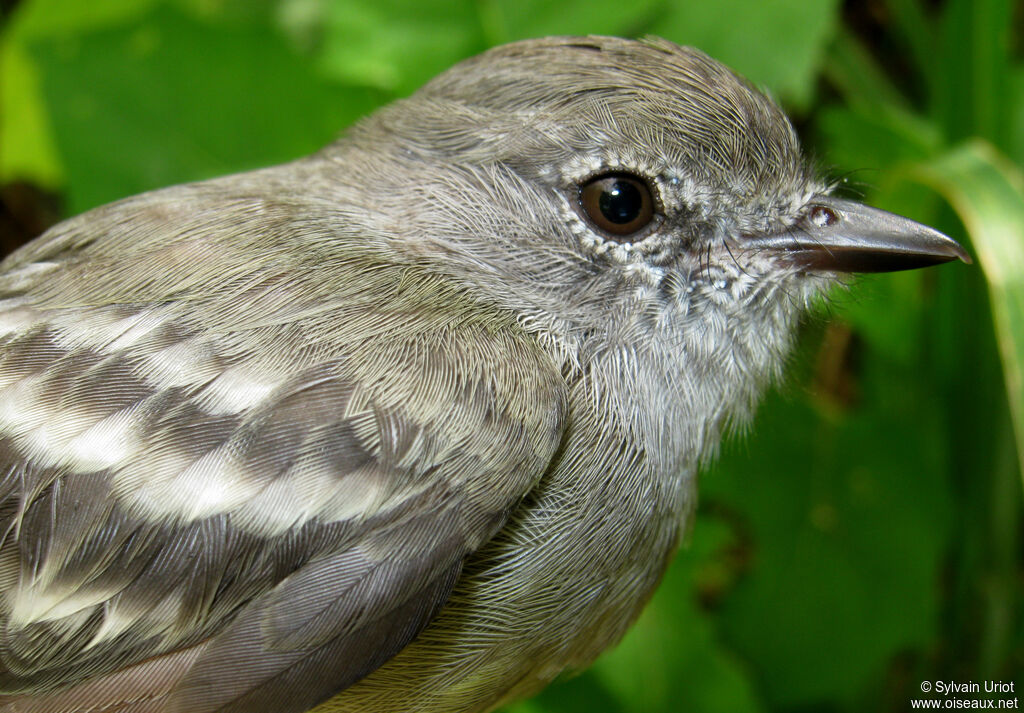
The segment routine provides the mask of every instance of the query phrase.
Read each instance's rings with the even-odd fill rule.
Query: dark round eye
[[[635,176],[624,173],[609,173],[594,177],[581,186],[579,196],[580,205],[585,216],[596,228],[617,238],[626,238],[626,242],[630,242],[630,238],[641,231],[650,224],[654,217],[654,200],[647,182]]]

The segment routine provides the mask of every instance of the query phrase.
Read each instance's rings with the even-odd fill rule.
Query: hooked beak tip
[[[957,243],[956,245],[957,249],[954,259],[958,259],[962,262],[969,265],[973,264],[973,260],[969,253],[961,246]]]

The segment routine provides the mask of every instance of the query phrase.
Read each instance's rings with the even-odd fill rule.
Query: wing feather
[[[511,316],[480,305],[435,274],[364,248],[362,228],[325,235],[303,217],[314,207],[267,172],[258,181],[242,176],[140,196],[68,221],[5,261],[0,287],[0,713],[297,713],[366,675],[403,648],[443,607],[467,555],[491,538],[544,472],[561,439],[566,387],[553,362]]]
[[[10,377],[0,396],[12,406],[0,419],[0,455],[7,473],[0,485],[0,583],[0,712],[103,711],[123,713],[297,713],[356,681],[399,652],[437,613],[453,588],[465,557],[493,535],[543,472],[557,446],[561,427],[561,381],[529,340],[515,330],[478,327],[412,334],[407,344],[362,342],[357,349],[336,348],[317,364],[297,358],[295,370],[241,410],[212,412],[202,396],[218,373],[191,384],[112,364],[121,357],[143,363],[135,342],[132,354],[82,355],[88,349],[55,333],[44,339],[36,333],[0,346],[0,379]],[[109,452],[78,460],[70,446],[112,419],[120,426]],[[81,413],[58,434],[47,432],[46,409],[76,409]],[[207,355],[224,369],[259,369],[255,361]],[[18,412],[17,389],[35,379],[25,411]],[[27,341],[47,346],[49,363],[37,364]],[[192,340],[192,326],[170,330]]]

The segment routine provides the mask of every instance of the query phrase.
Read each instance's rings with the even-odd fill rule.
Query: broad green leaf
[[[861,355],[862,371],[855,386],[860,405],[816,411],[807,403],[771,396],[759,413],[754,434],[741,448],[730,447],[719,466],[703,477],[702,498],[731,513],[751,544],[750,567],[720,605],[722,636],[753,669],[769,710],[857,709],[854,703],[866,691],[880,697],[879,674],[899,652],[927,647],[940,606],[935,586],[949,528],[951,505],[943,475],[942,444],[938,404],[915,374],[921,366],[904,367],[880,360],[870,352]],[[860,709],[878,709],[878,699]],[[882,314],[890,307],[878,304],[875,311]]]
[[[366,91],[336,86],[319,76],[269,25],[213,26],[168,5],[129,23],[65,39],[46,39],[30,46],[41,70],[44,93],[50,110],[58,149],[67,170],[70,210],[74,212],[127,195],[162,186],[272,164],[307,154],[330,141],[344,127],[373,107],[375,98]]]
[[[488,27],[493,42],[501,42],[548,35],[574,35],[597,34],[634,36],[644,31],[662,4],[657,0],[642,0],[624,3],[620,0],[569,0],[559,3],[553,3],[546,0],[495,0],[482,6],[490,9]]]
[[[67,37],[117,26],[140,19],[159,5],[172,5],[196,17],[208,20],[237,19],[269,16],[272,8],[281,0],[88,0],[22,0],[15,15],[11,32],[23,40],[57,37]]]
[[[10,35],[0,36],[0,148],[0,183],[15,180],[28,180],[49,188],[57,187],[63,181],[63,171],[53,142],[48,115],[40,95],[39,78],[35,65],[20,42]]]
[[[938,191],[954,207],[969,233],[987,279],[1010,406],[1014,421],[1022,474],[1024,471],[1024,336],[1024,177],[1020,169],[987,142],[979,139],[967,142],[934,160],[911,169],[911,173]]]
[[[844,98],[846,106],[826,108],[821,127],[828,133],[825,143],[830,154],[847,150],[844,163],[849,168],[874,168],[915,157],[922,158],[938,151],[944,140],[942,131],[933,119],[915,113],[907,100],[897,89],[860,40],[848,31],[840,29],[823,63],[823,74]],[[836,114],[843,115],[844,126],[838,131],[828,125],[836,121]]]
[[[934,155],[942,146],[941,137],[936,127],[909,114],[896,112],[888,113],[873,112],[869,110],[853,110],[843,107],[830,107],[822,110],[817,126],[822,138],[819,143],[825,147],[821,161],[829,168],[835,168],[845,175],[851,174],[853,182],[864,181],[870,184],[878,179],[879,172],[898,162],[922,160]]]
[[[678,43],[696,46],[739,72],[755,83],[766,87],[787,102],[798,107],[807,107],[813,94],[816,68],[821,59],[825,46],[835,30],[839,3],[835,0],[788,0],[752,3],[747,0],[719,0],[715,2],[693,2],[686,0],[674,0],[666,4],[665,11],[651,26],[650,31]]]
[[[213,23],[221,23],[227,25],[261,24],[266,25],[272,22],[280,4],[280,0],[161,0],[166,3],[172,3],[198,19]]]
[[[419,2],[399,0],[284,0],[278,9],[281,22],[300,44],[312,49],[326,74],[350,84],[374,87],[397,95],[410,93],[432,77],[466,56],[485,49],[482,26],[475,5],[469,0],[426,0]]]
[[[27,0],[18,8],[10,32],[24,40],[58,36],[70,36],[74,34],[109,27],[140,17],[157,5],[161,0],[90,0],[86,2],[79,0]]]

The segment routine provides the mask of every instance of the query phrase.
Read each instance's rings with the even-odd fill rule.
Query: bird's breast
[[[584,377],[572,384],[568,425],[559,453],[544,477],[524,500],[498,535],[470,558],[452,596],[435,621],[397,657],[359,683],[317,709],[317,713],[376,710],[483,711],[533,693],[563,671],[583,668],[624,634],[654,590],[674,552],[688,511],[693,508],[693,468],[681,466],[670,472],[659,469],[617,404],[604,397],[604,386]]]

